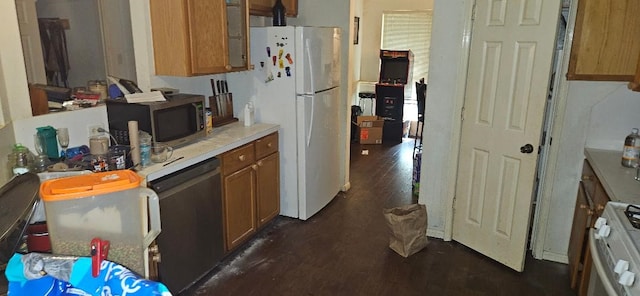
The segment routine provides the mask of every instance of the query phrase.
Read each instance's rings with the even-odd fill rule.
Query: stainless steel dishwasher
[[[160,201],[160,213],[162,225],[162,233],[157,237],[157,242],[162,259],[158,265],[160,281],[164,283],[173,294],[178,294],[213,269],[224,255],[222,211],[222,193],[219,160],[215,158],[211,158],[166,176],[150,182],[150,187],[158,194]]]

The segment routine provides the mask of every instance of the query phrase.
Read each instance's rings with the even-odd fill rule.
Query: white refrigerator
[[[287,27],[252,27],[250,32],[251,40],[251,58],[254,68],[255,117],[258,122],[279,123],[281,215],[306,220],[324,208],[341,189],[339,152],[342,147],[340,143],[339,114],[340,88],[340,43],[341,33],[339,28],[317,27]]]

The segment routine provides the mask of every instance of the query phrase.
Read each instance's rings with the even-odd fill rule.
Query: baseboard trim
[[[562,254],[545,251],[544,252],[543,250],[542,259],[559,263],[568,264],[568,258],[567,254]]]
[[[428,229],[427,232],[427,236],[430,237],[442,239],[444,238],[444,232],[441,230]]]

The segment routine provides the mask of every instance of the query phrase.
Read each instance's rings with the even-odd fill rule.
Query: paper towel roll
[[[142,168],[140,167],[141,162],[138,135],[138,121],[128,121],[128,129],[129,137],[131,152],[131,157],[133,164],[133,168],[136,169]]]

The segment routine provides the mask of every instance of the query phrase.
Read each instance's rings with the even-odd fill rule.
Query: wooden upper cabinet
[[[247,0],[220,1],[200,0],[155,0],[150,2],[150,7],[154,53],[155,65],[155,73],[159,75],[182,76],[191,76],[230,72],[248,69],[248,15]]]
[[[264,16],[272,16],[272,8],[276,0],[249,0],[249,12],[251,15]],[[286,9],[286,16],[291,17],[297,17],[298,11],[298,0],[282,0],[283,4]]]
[[[634,0],[580,0],[578,4],[576,21],[567,77],[570,80],[626,81],[640,81],[639,71],[640,42],[640,1]]]

